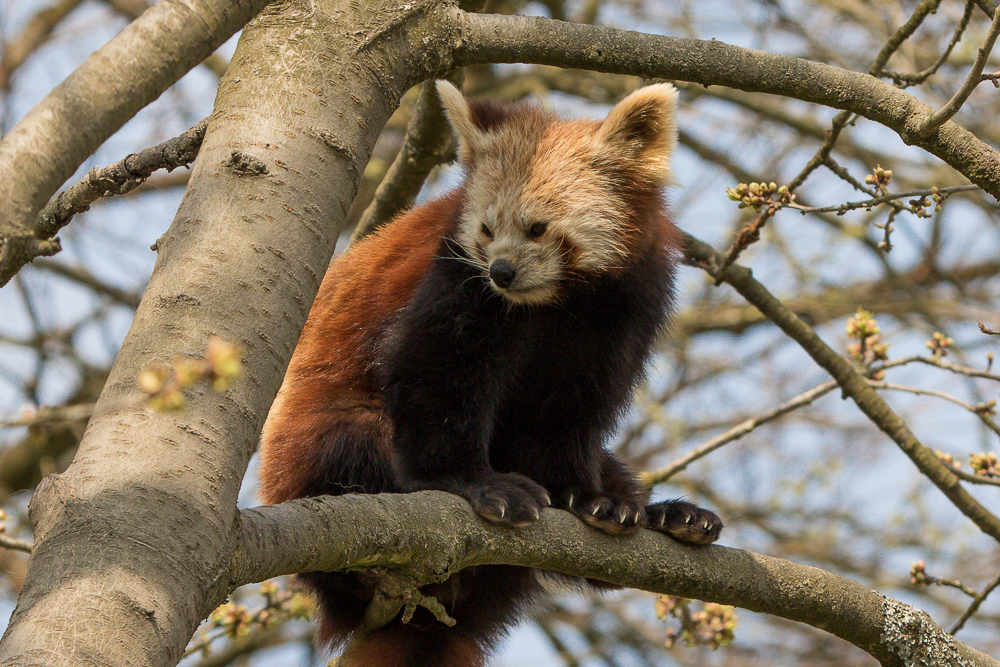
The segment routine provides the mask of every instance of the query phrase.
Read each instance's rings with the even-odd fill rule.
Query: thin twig
[[[581,667],[581,663],[576,657],[571,650],[559,636],[555,628],[553,628],[550,620],[546,618],[537,619],[537,625],[546,637],[554,650],[562,660],[566,667]]]
[[[975,0],[967,0],[966,6],[962,16],[954,31],[951,39],[945,50],[931,66],[919,72],[913,73],[896,72],[883,70],[880,75],[891,78],[901,89],[924,82],[932,75],[946,62],[954,48],[958,43],[967,27],[976,4]]]
[[[94,402],[76,405],[48,407],[42,407],[28,415],[22,417],[0,421],[0,428],[27,427],[52,426],[85,421],[91,417],[95,407]]]
[[[937,10],[940,0],[923,0],[915,9],[909,20],[892,35],[869,68],[869,74],[876,77],[892,55],[917,29],[926,17]],[[837,114],[831,123],[831,127],[820,148],[801,171],[787,185],[789,192],[794,193],[817,168],[826,164],[842,130],[855,118],[856,114],[846,110]],[[760,231],[776,211],[769,208],[763,210],[737,233],[737,237],[725,253],[720,270],[723,271],[734,263],[744,250],[759,239]]]
[[[977,56],[963,85],[943,107],[926,119],[915,132],[919,135],[926,135],[942,125],[954,116],[969,97],[975,88],[983,81],[982,74],[997,37],[1000,36],[1000,10],[995,10],[993,19],[986,37],[977,52]]]
[[[22,385],[24,393],[34,402],[39,402],[37,393],[40,378],[51,353],[50,347],[44,343],[47,337],[30,291],[26,287],[23,276],[19,275],[13,280],[14,286],[20,296],[33,331],[32,340],[38,343],[35,347],[36,352],[35,359],[35,370],[32,378],[25,380]]]
[[[284,645],[291,644],[312,645],[312,631],[308,630],[304,632],[295,633],[289,638],[287,630],[288,620],[281,620],[264,630],[259,630],[233,639],[223,648],[203,657],[197,663],[191,663],[193,667],[230,667],[231,665],[246,664],[242,659],[258,650],[280,644]]]
[[[970,483],[976,484],[997,486],[1000,487],[1000,479],[993,478],[975,474],[968,473],[960,469],[953,469],[953,472],[961,479]]]
[[[1000,585],[1000,575],[998,575],[980,593],[976,595],[970,606],[956,622],[948,632],[953,635],[964,626],[965,622],[978,611],[978,609],[987,596]]]
[[[770,411],[744,421],[700,445],[669,465],[656,471],[642,473],[641,482],[648,487],[661,483],[685,469],[690,464],[724,445],[739,439],[760,426],[788,413],[811,403],[832,390],[837,386],[836,381],[830,380],[802,393]],[[914,362],[921,362],[964,375],[991,379],[1000,381],[1000,377],[968,367],[959,365],[936,358],[914,356],[892,361],[879,366],[876,370],[888,369]],[[979,415],[975,407],[948,395],[932,390],[925,390],[869,381],[872,386],[879,388],[901,390],[924,394],[934,395],[950,400]],[[1000,485],[1000,481],[957,471],[955,472],[969,482]],[[997,426],[990,421],[991,427]]]
[[[830,380],[808,390],[773,409],[758,416],[746,420],[702,444],[667,466],[656,471],[643,473],[640,477],[643,485],[647,487],[663,482],[683,470],[694,461],[725,445],[740,438],[766,423],[813,402],[838,386],[836,380]]]
[[[978,321],[978,325],[981,332],[988,335],[1000,335],[1000,330],[988,328],[985,325],[982,321]]]
[[[859,191],[869,195],[870,197],[875,198],[879,196],[877,191],[873,188],[853,177],[847,169],[841,165],[832,156],[827,156],[824,165],[833,173]],[[890,202],[897,210],[901,210],[905,207],[897,202]]]
[[[873,76],[878,76],[891,57],[902,45],[908,39],[915,33],[926,17],[936,12],[941,0],[922,0],[915,9],[909,20],[891,36],[876,58],[868,72]]]
[[[207,118],[179,136],[153,147],[142,150],[106,167],[91,169],[88,176],[55,197],[42,209],[37,218],[36,235],[43,237],[52,237],[78,213],[88,210],[92,203],[102,197],[124,194],[135,188],[154,172],[160,169],[172,170],[177,167],[186,166],[194,161],[200,148],[208,122]]]
[[[979,417],[987,427],[998,435],[1000,435],[1000,427],[988,417],[984,410],[978,408],[974,405],[966,402],[954,396],[938,390],[902,385],[881,381],[869,380],[869,383],[873,388],[900,391],[917,395],[927,395],[937,397],[960,406],[971,412]]]
[[[993,4],[992,0],[975,0],[976,3],[985,14],[989,17],[993,16],[997,6]]]
[[[3,548],[20,551],[31,554],[33,547],[32,543],[0,534],[0,548]]]
[[[52,272],[90,288],[96,292],[107,296],[121,304],[133,309],[137,309],[142,295],[135,293],[131,293],[104,282],[94,276],[88,271],[80,267],[71,267],[56,261],[44,259],[37,259],[31,265]]]
[[[972,377],[978,377],[998,381],[1000,381],[1000,375],[991,374],[987,371],[983,371],[946,361],[938,357],[929,357],[917,355],[898,359],[886,363],[874,369],[875,370],[886,369],[915,362],[931,365],[959,374]]]
[[[888,194],[863,201],[849,202],[835,206],[821,207],[804,206],[794,202],[787,204],[780,204],[779,207],[797,210],[803,213],[836,213],[841,214],[851,210],[862,209],[870,209],[878,205],[910,197],[925,197],[937,194],[944,194],[948,195],[959,192],[974,191],[980,190],[979,186],[971,185],[929,189]],[[900,205],[901,209],[909,210],[908,206]]]
[[[977,597],[977,592],[961,582],[960,580],[952,579],[942,579],[924,574],[925,583],[929,585],[934,585],[954,588],[973,598]]]

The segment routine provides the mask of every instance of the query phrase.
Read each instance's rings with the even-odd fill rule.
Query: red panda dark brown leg
[[[683,500],[675,499],[646,506],[647,528],[664,533],[682,542],[698,545],[709,544],[717,540],[723,527],[721,519],[713,512]]]
[[[429,630],[425,628],[413,627],[394,622],[391,626],[352,640],[338,662],[338,667],[484,667],[487,656],[481,647],[471,639],[453,632]]]
[[[591,526],[611,534],[627,534],[643,526],[667,534],[682,542],[699,545],[709,544],[717,540],[723,526],[722,521],[715,513],[679,499],[647,505],[648,495],[641,487],[631,469],[613,454],[603,451],[600,474],[602,490],[589,493],[576,487],[563,492],[553,505],[558,508],[572,512]]]
[[[435,618],[425,609],[418,608],[410,622],[403,624],[398,617],[382,628],[355,636],[349,641],[339,667],[481,667],[514,623],[525,614],[526,609],[541,591],[536,571],[522,567],[496,565],[474,567],[458,573],[444,583],[423,588],[421,592],[436,598],[456,621],[456,626],[450,627]]]
[[[317,622],[316,638],[318,646],[342,646],[361,623],[369,603],[376,589],[377,579],[358,573],[308,572],[297,575],[297,580],[313,592],[317,606],[315,614]]]
[[[645,515],[644,506],[648,495],[643,491],[631,470],[613,454],[604,450],[600,450],[599,489],[589,491],[582,487],[573,487],[562,493],[554,506],[573,513],[590,525],[609,534],[624,534],[633,532],[645,524]]]
[[[489,442],[499,404],[526,360],[526,353],[533,341],[530,312],[512,311],[500,297],[492,293],[473,269],[450,254],[448,241],[442,243],[441,256],[434,259],[429,273],[396,324],[391,338],[396,344],[385,351],[382,371],[385,384],[385,404],[395,430],[394,448],[396,469],[406,492],[433,488],[465,497],[478,514],[491,522],[520,527],[538,520],[542,508],[550,504],[549,492],[527,476],[512,472],[498,472],[490,466]]]
[[[631,469],[613,454],[605,451],[605,458],[602,465],[601,476],[604,492],[609,498],[625,499],[622,506],[629,506],[633,501],[644,505],[642,525],[658,532],[662,532],[682,542],[699,545],[709,544],[717,540],[723,526],[721,519],[713,512],[680,499],[665,501],[647,505],[648,493],[642,489]]]

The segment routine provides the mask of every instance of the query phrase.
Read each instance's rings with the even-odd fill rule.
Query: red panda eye
[[[492,239],[493,238],[493,234],[489,227],[484,223],[481,226],[481,232],[487,237]]]
[[[547,228],[546,223],[536,222],[531,225],[528,229],[527,234],[531,238],[538,238],[542,236],[545,232]]]

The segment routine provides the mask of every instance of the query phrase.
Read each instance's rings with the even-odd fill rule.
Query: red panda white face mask
[[[448,82],[438,81],[437,89],[458,139],[460,158],[467,171],[463,212],[455,238],[497,292],[515,304],[540,305],[557,300],[562,284],[575,277],[613,272],[627,261],[631,238],[639,235],[628,188],[657,188],[670,180],[670,157],[676,144],[674,117],[677,93],[671,84],[652,85],[634,92],[613,108],[605,121],[565,121],[530,105],[478,109]]]

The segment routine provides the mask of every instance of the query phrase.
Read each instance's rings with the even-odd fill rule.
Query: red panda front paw
[[[716,541],[723,527],[721,519],[713,512],[682,500],[670,500],[646,506],[647,528],[667,534],[682,542],[697,545],[705,545]]]
[[[488,476],[474,480],[461,494],[469,501],[475,511],[486,520],[506,526],[519,527],[535,522],[539,519],[541,509],[552,504],[549,495],[545,489],[527,477],[514,473],[505,474],[494,473]]]
[[[609,534],[624,534],[633,532],[645,524],[645,512],[641,502],[630,497],[616,497],[593,493],[587,494],[575,489],[571,489],[561,494],[555,505],[557,508],[564,509],[574,514],[591,526]]]

